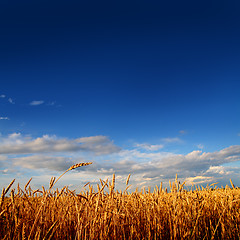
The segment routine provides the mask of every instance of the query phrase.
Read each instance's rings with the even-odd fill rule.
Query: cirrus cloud
[[[31,102],[28,104],[31,106],[37,106],[42,104],[45,102],[42,100],[35,100]]]

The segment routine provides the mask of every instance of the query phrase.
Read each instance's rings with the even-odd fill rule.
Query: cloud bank
[[[164,152],[164,145],[158,144],[155,145],[146,143],[142,144],[136,144],[130,149],[122,149],[114,144],[107,136],[100,136],[82,137],[73,139],[61,138],[54,136],[45,135],[38,138],[33,138],[30,136],[24,136],[19,133],[14,133],[4,137],[0,136],[0,170],[5,176],[14,172],[25,171],[31,171],[31,175],[40,170],[57,171],[64,171],[74,164],[81,162],[93,161],[94,164],[86,168],[79,170],[85,173],[89,181],[96,182],[100,178],[110,178],[113,173],[115,173],[120,184],[124,185],[127,175],[132,174],[131,183],[134,187],[139,186],[152,186],[159,185],[160,182],[167,183],[169,179],[173,179],[177,173],[181,182],[186,181],[187,185],[196,184],[202,184],[218,182],[225,186],[230,178],[236,181],[236,185],[240,185],[238,177],[240,172],[240,145],[231,146],[215,152],[204,152],[201,150],[195,150],[185,154],[178,154],[171,152]]]
[[[5,138],[1,139],[0,146],[0,154],[18,154],[41,153],[64,152],[89,151],[97,155],[110,154],[116,152],[120,150],[120,148],[114,145],[112,141],[111,141],[105,136],[84,137],[80,138],[73,139],[61,138],[60,139],[55,136],[44,135],[44,136],[34,139],[28,136],[23,136],[19,133],[14,133]]]

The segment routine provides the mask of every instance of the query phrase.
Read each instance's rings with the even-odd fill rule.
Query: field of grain
[[[52,178],[49,187],[35,190],[30,187],[30,180],[22,190],[19,186],[12,190],[13,181],[7,188],[2,190],[0,209],[0,239],[92,239],[165,239],[240,239],[240,189],[234,187],[232,183],[231,187],[217,188],[213,185],[205,188],[201,187],[185,191],[184,184],[180,184],[176,178],[176,182],[170,182],[170,192],[160,186],[150,189],[132,192],[128,191],[129,178],[126,180],[126,191],[119,191],[115,189],[115,174],[110,181],[100,180],[96,190],[88,183],[82,192],[78,193],[65,187],[61,189],[54,189],[54,185],[66,172],[91,163],[74,165],[57,179]]]

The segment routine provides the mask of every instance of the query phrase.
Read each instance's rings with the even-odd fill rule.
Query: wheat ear
[[[50,190],[52,188],[61,177],[69,171],[80,167],[85,166],[92,164],[92,162],[88,162],[86,163],[80,163],[73,165],[62,174],[58,177],[56,181],[52,182],[51,187],[50,185]]]

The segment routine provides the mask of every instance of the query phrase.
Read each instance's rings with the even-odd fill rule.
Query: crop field
[[[161,184],[153,189],[144,189],[140,191],[136,189],[133,193],[128,191],[130,174],[126,181],[126,190],[118,191],[115,187],[115,174],[110,181],[100,180],[96,190],[90,184],[84,185],[84,190],[79,193],[72,191],[67,187],[60,189],[54,188],[55,183],[68,171],[92,163],[81,163],[71,167],[57,179],[52,178],[49,187],[33,190],[29,181],[22,190],[19,186],[15,189],[12,188],[13,182],[2,191],[0,203],[0,239],[92,239],[127,239],[240,239],[240,189],[236,188],[230,180],[232,187],[218,188],[213,184],[206,187],[198,187],[186,191],[184,184],[180,184],[177,179],[173,182],[169,182],[169,191],[163,189]]]

